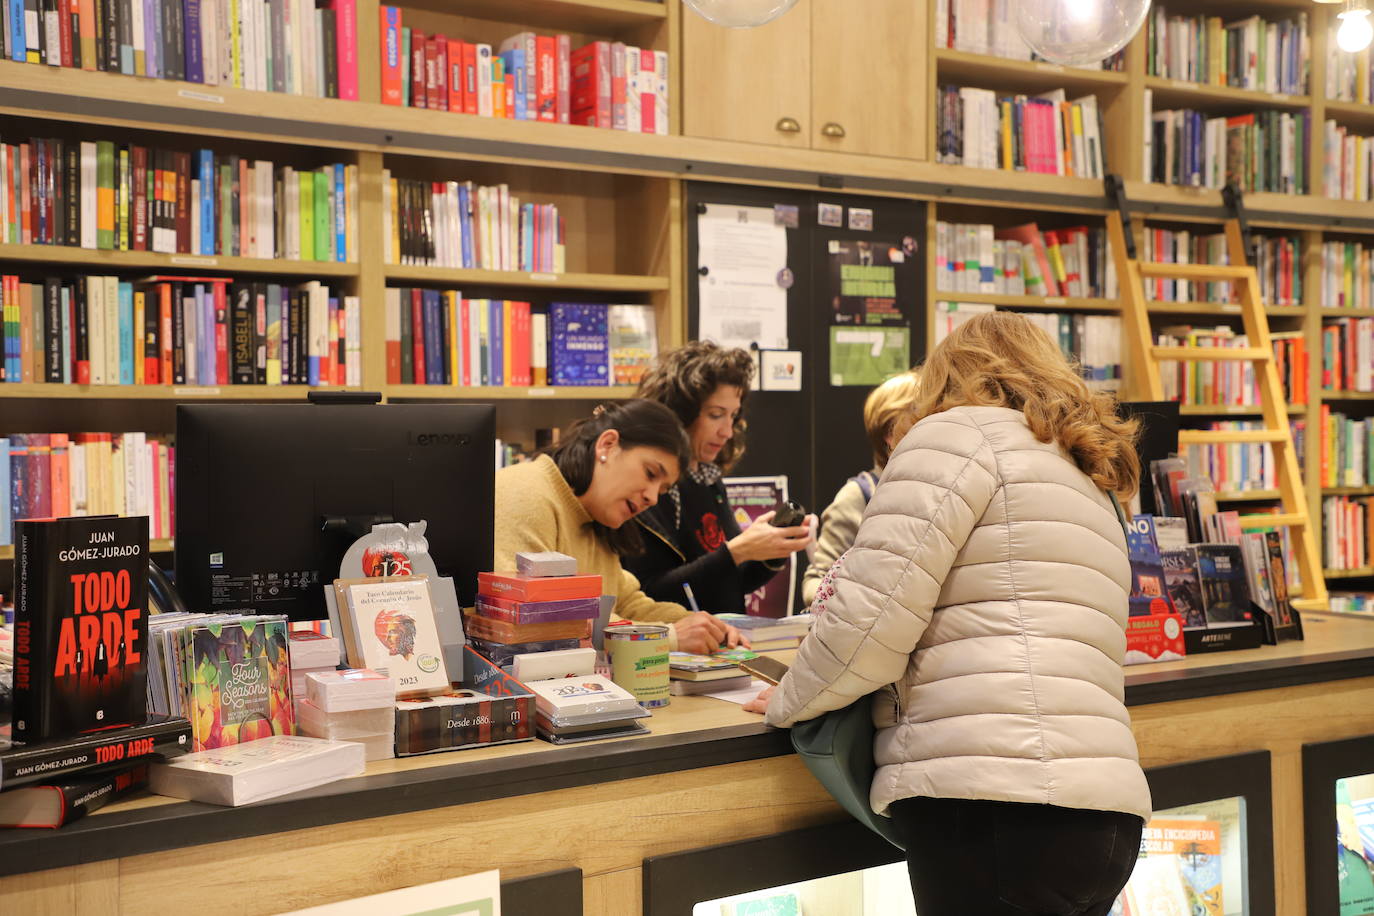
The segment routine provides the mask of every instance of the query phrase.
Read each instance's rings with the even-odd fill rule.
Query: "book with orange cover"
[[[464,629],[467,636],[485,641],[506,644],[517,644],[562,639],[586,639],[592,636],[592,621],[587,619],[560,620],[532,623],[515,623],[479,615],[469,608],[464,614]]]
[[[511,573],[481,572],[479,576],[479,594],[507,598],[520,601],[547,601],[597,597],[601,595],[602,581],[600,575],[581,575],[561,577],[527,578]]]

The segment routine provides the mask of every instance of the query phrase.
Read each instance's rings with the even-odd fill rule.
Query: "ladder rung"
[[[1240,443],[1276,443],[1286,441],[1288,434],[1283,430],[1261,429],[1243,429],[1239,430],[1180,430],[1178,434],[1179,445],[1206,445]]]
[[[1248,361],[1265,362],[1272,359],[1271,352],[1259,347],[1192,347],[1186,346],[1174,347],[1152,346],[1152,355],[1157,359],[1168,359],[1184,361]]]
[[[1308,525],[1308,518],[1306,514],[1300,513],[1290,513],[1286,514],[1262,515],[1243,515],[1238,518],[1241,529],[1252,529],[1279,526],[1300,527]]]
[[[1220,282],[1233,279],[1241,279],[1250,274],[1250,268],[1242,266],[1194,264],[1180,264],[1142,261],[1138,264],[1141,276],[1170,278],[1208,282]]]

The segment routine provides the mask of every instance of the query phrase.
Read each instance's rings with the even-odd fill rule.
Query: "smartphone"
[[[788,500],[777,507],[774,518],[770,521],[773,527],[791,527],[799,525],[805,520],[806,515],[805,511],[800,504],[793,500]]]
[[[777,685],[788,671],[787,665],[773,658],[764,656],[760,656],[738,663],[741,669],[770,684]]]

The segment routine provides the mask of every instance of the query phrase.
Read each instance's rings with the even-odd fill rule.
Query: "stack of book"
[[[361,314],[359,297],[343,296],[317,280],[294,286],[257,282],[234,283],[223,277],[155,276],[132,282],[112,276],[80,276],[71,281],[52,276],[33,284],[9,274],[3,277],[3,354],[0,377],[4,382],[100,385],[243,385],[264,384],[355,385],[361,382]]]
[[[16,522],[15,597],[14,683],[12,716],[0,736],[0,826],[58,827],[147,782],[146,764],[159,757],[188,751],[191,727],[185,718],[149,715],[145,683],[149,677],[147,595],[148,519],[103,517],[27,520]]]
[[[1101,179],[1104,174],[1103,130],[1096,96],[1068,100],[1063,89],[1036,96],[1017,95],[1001,96],[990,90],[967,87],[942,86],[937,97],[936,129],[938,161],[942,163],[1095,179]]]
[[[225,746],[185,755],[165,764],[155,764],[150,770],[150,788],[161,795],[227,806],[241,806],[322,785],[365,772],[366,750],[362,744],[286,734],[279,734],[234,745]]]
[[[1163,359],[1159,366],[1166,399],[1194,406],[1239,407],[1257,406],[1260,401],[1254,366],[1244,361],[1204,361],[1184,362]],[[1298,331],[1273,334],[1272,347],[1288,404],[1305,404],[1308,398],[1307,370],[1308,358],[1305,340]],[[1249,345],[1247,336],[1228,326],[1202,327],[1179,325],[1164,327],[1156,336],[1156,344],[1160,346],[1244,348]]]
[[[33,4],[6,5],[0,37],[0,57],[15,61],[89,70],[324,98],[358,99],[357,0],[323,0],[319,7],[306,0],[286,0],[282,3],[232,3],[227,0],[204,0],[190,5],[176,0],[147,0],[131,4],[68,3],[56,8]]]
[[[1328,241],[1322,245],[1321,272],[1321,303],[1323,308],[1338,308],[1367,309],[1374,308],[1374,249],[1358,242]]]
[[[1374,567],[1374,510],[1374,497],[1327,496],[1322,500],[1323,534],[1323,567],[1330,570],[1367,570]]]
[[[0,545],[11,543],[12,523],[16,519],[99,515],[148,516],[151,537],[162,539],[174,536],[174,482],[175,446],[139,433],[14,434],[0,439]]]
[[[1241,115],[1212,117],[1194,110],[1153,110],[1152,90],[1145,90],[1146,152],[1144,159],[1144,181],[1216,189],[1233,182],[1247,193],[1261,191],[1296,194],[1308,194],[1307,160],[1312,126],[1310,112],[1263,111]]]
[[[312,737],[355,742],[364,745],[366,761],[395,757],[396,717],[396,682],[390,677],[368,669],[314,671],[306,677],[306,695],[297,701],[298,722],[301,733]]]
[[[545,577],[493,572],[479,574],[479,595],[473,612],[465,615],[464,626],[471,645],[493,663],[502,667],[510,665],[516,655],[591,646],[593,621],[599,617],[602,588],[601,576],[585,575]]]
[[[648,734],[648,729],[636,720],[649,716],[649,711],[639,704],[633,695],[604,675],[591,673],[582,673],[571,676],[525,682],[536,698],[536,723],[538,736],[554,744],[567,744],[609,738]]]
[[[577,124],[647,133],[668,134],[669,53],[601,40],[573,49],[570,34],[543,35],[530,31],[511,36],[497,46],[481,42],[469,42],[407,26],[401,7],[380,7],[380,44],[382,101],[387,104],[463,113],[496,118]]]
[[[1277,486],[1276,467],[1271,443],[1227,443],[1221,444],[1191,446],[1186,450],[1187,476],[1196,479],[1209,478],[1219,491],[1229,493],[1257,490],[1275,490]],[[1263,421],[1215,421],[1206,427],[1211,431],[1264,429]]]
[[[636,384],[657,354],[657,332],[653,306],[580,303],[552,303],[546,306],[508,300],[463,298],[460,291],[388,287],[386,301],[387,383],[476,386],[595,386]]]
[[[1328,592],[1331,611],[1346,613],[1374,613],[1374,594],[1368,593],[1346,592]]]
[[[1029,61],[1038,58],[1021,37],[1015,22],[1014,12],[1015,6],[1014,0],[937,0],[935,19],[935,47],[995,56],[1006,59]],[[1094,64],[1083,65],[1085,69],[1097,69],[1118,71],[1124,69],[1124,53],[1118,52],[1105,60]]]
[[[523,201],[504,184],[489,187],[454,181],[434,182],[395,178],[387,169],[383,171],[383,231],[390,244],[386,251],[388,263],[474,269],[559,273],[566,271],[566,225],[556,205]]]
[[[338,668],[340,660],[339,641],[334,637],[311,631],[294,629],[289,632],[289,663],[293,697],[298,703],[308,695],[307,677],[311,674],[332,671]]]
[[[1374,318],[1340,318],[1324,322],[1322,330],[1323,364],[1322,387],[1327,391],[1374,392]]]
[[[989,224],[966,225],[936,222],[936,286],[943,291],[1038,296],[1115,297],[1117,293],[1115,266],[1107,247],[1104,229],[1081,226],[1042,232],[1035,223],[999,229]]]
[[[1371,180],[1371,167],[1374,163],[1374,138],[1355,134],[1349,129],[1333,120],[1326,120],[1324,127],[1324,146],[1323,179],[1325,196],[1335,199],[1366,201],[1374,199],[1374,184]]]
[[[1020,312],[1023,316],[1042,329],[1058,345],[1065,356],[1077,364],[1084,379],[1094,390],[1117,390],[1120,386],[1122,374],[1120,317],[1111,315],[1086,315],[1080,312],[1062,313]],[[935,303],[934,340],[939,342],[956,327],[975,315],[993,311],[994,305],[939,301]]]
[[[1299,13],[1290,19],[1271,21],[1254,16],[1229,24],[1214,16],[1174,16],[1157,5],[1148,20],[1146,61],[1147,75],[1193,82],[1280,94],[1306,95],[1310,68],[1310,40],[1306,13]]]
[[[1265,304],[1273,306],[1294,306],[1303,304],[1303,250],[1301,236],[1256,236],[1254,249],[1249,258],[1259,277],[1261,294]],[[1225,264],[1229,261],[1225,236],[1221,234],[1198,235],[1188,231],[1148,228],[1144,233],[1144,260],[1170,263]],[[1229,281],[1203,282],[1176,280],[1164,278],[1149,278],[1144,281],[1146,299],[1159,301],[1182,302],[1194,301],[1224,303],[1237,302],[1238,293]]]
[[[673,692],[677,693],[699,693],[747,685],[747,673],[740,669],[739,662],[758,657],[758,652],[741,648],[737,649],[721,649],[709,655],[676,651],[670,653],[670,677],[672,683],[684,682],[682,687]]]
[[[749,638],[751,651],[760,652],[796,648],[810,630],[813,617],[808,613],[779,618],[763,617],[732,613],[718,613],[716,618],[735,627]]]
[[[356,166],[336,163],[305,170],[206,149],[188,151],[113,142],[34,138],[0,145],[0,242],[73,246],[81,248],[344,262],[357,260],[358,183]]]
[[[1374,418],[1366,417],[1358,419],[1330,409],[1330,405],[1323,404],[1321,410],[1320,449],[1320,485],[1327,488],[1348,487],[1362,487],[1374,485]]]

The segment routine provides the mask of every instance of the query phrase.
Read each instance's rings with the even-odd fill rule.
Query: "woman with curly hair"
[[[1046,916],[1106,916],[1133,869],[1151,802],[1124,700],[1124,656],[1130,574],[1123,521],[1112,499],[1137,489],[1136,422],[1119,419],[1111,395],[1091,391],[1048,336],[1017,314],[994,312],[968,320],[938,345],[923,368],[919,395],[849,551],[831,569],[812,608],[817,620],[779,686],[748,705],[775,726],[788,727],[871,696],[877,769],[869,798],[874,811],[890,815],[905,840],[916,908],[922,916],[1042,914]]]
[[[676,414],[690,438],[690,460],[681,477],[658,504],[637,517],[645,542],[644,554],[624,560],[649,596],[661,601],[683,601],[686,582],[701,608],[715,612],[744,612],[746,595],[762,586],[786,566],[786,559],[807,545],[815,520],[809,517],[801,526],[774,528],[770,511],[742,532],[720,478],[743,456],[746,424],[742,415],[755,368],[751,355],[740,348],[727,349],[709,341],[696,341],[662,355],[641,380],[638,397],[663,403]]]

